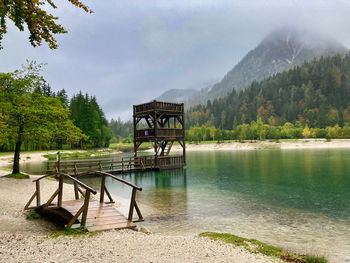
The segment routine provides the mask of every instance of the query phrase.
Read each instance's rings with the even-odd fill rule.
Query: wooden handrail
[[[39,181],[44,178],[51,176],[56,176],[52,174],[46,174],[48,175],[44,175],[38,178],[33,180],[33,182],[35,182]]]
[[[129,182],[115,176],[109,173],[103,172],[101,172],[97,171],[96,174],[105,175],[110,177],[125,184],[130,186],[140,191],[142,191],[142,188],[135,185]]]
[[[70,179],[78,184],[87,190],[94,194],[97,194],[97,192],[92,188],[88,186],[82,182],[75,178],[67,174],[60,174]]]

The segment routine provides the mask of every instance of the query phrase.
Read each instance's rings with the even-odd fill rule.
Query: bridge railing
[[[62,173],[78,175],[79,174],[89,173],[93,173],[97,171],[124,171],[131,170],[135,168],[135,161],[138,161],[133,157],[124,157],[119,160],[111,158],[99,159],[91,159],[68,161],[51,161],[47,163],[47,167],[46,174],[53,174]]]
[[[182,112],[184,109],[184,104],[182,103],[174,103],[158,101],[153,101],[148,103],[137,105],[135,105],[134,108],[136,114],[149,111],[155,110],[159,110],[175,112]]]
[[[184,137],[184,130],[180,128],[156,128],[158,129],[152,128],[147,128],[149,129],[144,129],[136,130],[135,133],[135,138],[139,139],[144,138],[144,139],[157,136],[158,137],[163,137],[180,138]],[[156,133],[157,130],[157,135]]]
[[[93,189],[77,179],[67,174],[58,174],[58,188],[52,195],[45,204],[42,205],[43,208],[49,208],[47,207],[53,208],[52,204],[53,200],[57,197],[57,203],[54,207],[61,208],[62,206],[63,192],[63,188],[64,184],[63,182],[64,178],[72,180],[74,184],[74,190],[78,189],[84,197],[84,201],[83,204],[77,212],[68,223],[65,228],[70,228],[77,220],[82,213],[82,217],[80,221],[81,226],[85,226],[86,222],[89,204],[91,192],[93,195],[98,193]],[[41,206],[40,183],[41,180],[52,175],[45,175],[32,181],[36,183],[36,190],[30,199],[25,206],[24,210],[30,209],[37,208]],[[37,207],[29,207],[32,202],[36,197]],[[85,193],[78,187],[79,186],[85,189]]]
[[[104,194],[106,193],[110,200],[110,202],[114,202],[111,196],[106,187],[105,182],[107,176],[115,180],[125,184],[133,188],[132,189],[128,216],[128,220],[132,221],[134,209],[136,210],[139,219],[137,221],[133,221],[134,222],[142,221],[144,220],[140,210],[136,201],[136,191],[142,191],[142,188],[139,187],[135,185],[120,178],[109,173],[103,172],[96,172],[96,174],[101,176],[101,182],[100,199],[100,203],[104,203]]]
[[[81,226],[85,226],[86,222],[89,205],[90,198],[91,194],[98,194],[95,190],[72,176],[67,174],[58,174],[58,188],[51,196],[45,204],[41,205],[40,182],[42,179],[54,175],[45,175],[32,181],[36,183],[36,190],[27,203],[24,208],[24,210],[33,209],[40,207],[46,208],[50,207],[51,208],[55,207],[60,208],[62,207],[64,179],[68,179],[72,181],[74,186],[75,197],[76,201],[80,199],[79,192],[84,199],[83,205],[71,219],[66,226],[66,228],[70,228],[77,220],[82,213],[82,216],[80,222]],[[136,191],[142,191],[142,188],[115,176],[111,174],[103,172],[95,172],[95,174],[101,176],[100,203],[104,203],[104,196],[106,193],[110,201],[107,203],[115,203],[105,184],[106,176],[132,187],[132,192],[130,202],[129,212],[128,216],[128,220],[132,221],[134,209],[135,209],[139,218],[136,222],[144,220],[136,201]],[[36,198],[36,206],[32,207],[29,207],[35,198]],[[57,196],[57,202],[53,207],[52,202]],[[85,193],[81,188],[85,189]]]

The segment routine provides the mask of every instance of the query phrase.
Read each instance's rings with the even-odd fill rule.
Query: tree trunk
[[[24,123],[21,123],[19,127],[17,140],[16,143],[14,157],[13,169],[12,174],[16,174],[20,172],[19,164],[20,158],[20,153],[22,141],[22,137],[24,129]]]

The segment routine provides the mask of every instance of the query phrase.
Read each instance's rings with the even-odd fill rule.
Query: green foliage
[[[308,62],[303,65],[275,75],[260,82],[252,82],[245,90],[239,91],[234,90],[226,96],[203,105],[194,106],[186,113],[186,128],[203,125],[207,127],[213,126],[225,130],[236,129],[238,125],[247,124],[257,120],[270,126],[283,126],[280,137],[299,138],[303,137],[302,132],[306,124],[310,128],[319,128],[334,127],[335,125],[344,126],[346,122],[350,122],[350,54],[343,57],[338,55]],[[266,128],[260,125],[257,134],[260,140],[268,137]],[[300,131],[296,129],[288,130],[290,127],[283,127],[286,123],[295,125]],[[241,137],[254,137],[247,134],[242,130]],[[329,136],[340,136],[333,133]]]
[[[9,174],[4,177],[10,178],[19,179],[28,179],[30,178],[29,175],[20,173],[16,173],[12,174]]]
[[[95,97],[89,97],[87,93],[85,97],[81,92],[71,98],[69,109],[70,109],[70,116],[74,124],[82,130],[84,134],[86,134],[89,138],[85,140],[75,147],[82,147],[85,143],[86,148],[93,147],[108,147],[111,139],[113,138],[113,134],[111,130],[108,126],[108,123],[104,116],[103,110],[99,107]]]
[[[267,244],[254,239],[250,239],[244,238],[230,234],[222,233],[209,232],[199,234],[200,237],[207,237],[213,240],[220,241],[238,246],[242,246],[247,250],[252,253],[260,253],[267,256],[270,256],[279,258],[286,262],[309,263],[325,263],[329,262],[323,257],[321,257],[306,255],[300,255],[293,253],[287,252],[280,248],[273,246]]]
[[[26,219],[29,220],[36,220],[41,218],[40,214],[39,214],[34,210],[36,209],[29,209],[31,210],[27,210],[25,213]]]
[[[89,232],[87,228],[85,227],[81,227],[77,228],[72,228],[66,229],[62,231],[54,233],[51,233],[49,236],[49,238],[57,238],[61,236],[89,236],[93,235],[97,233],[97,231],[93,232]]]
[[[129,143],[133,141],[133,125],[132,121],[123,122],[119,117],[117,120],[112,119],[109,123],[109,126],[113,133],[116,139],[116,142],[122,141],[124,143]]]
[[[26,25],[30,34],[29,39],[30,43],[34,46],[40,46],[43,41],[47,42],[51,49],[55,49],[58,47],[57,42],[53,35],[54,34],[68,33],[61,25],[55,23],[58,17],[56,17],[46,11],[48,6],[53,8],[57,8],[53,0],[45,0],[41,1],[31,0],[24,1],[10,0],[0,1],[0,50],[2,47],[1,41],[5,33],[7,33],[7,27],[6,20],[8,19],[12,20],[14,24],[20,31],[24,31],[24,25]],[[90,9],[79,0],[67,0],[72,4],[84,10],[85,12],[92,13]]]
[[[87,159],[92,158],[101,157],[112,154],[112,150],[106,149],[102,150],[94,151],[91,150],[83,152],[77,152],[79,151],[74,152],[64,153],[60,153],[60,156],[61,160],[68,159]],[[57,159],[57,157],[56,153],[52,154],[48,154],[44,155],[44,157],[51,161],[53,161]]]
[[[60,99],[45,94],[44,89],[47,85],[44,79],[39,75],[42,65],[35,62],[28,62],[28,66],[23,66],[22,70],[17,70],[11,73],[4,73],[0,74],[0,113],[7,116],[6,125],[7,140],[0,140],[0,147],[3,149],[10,148],[11,144],[15,149],[13,173],[19,173],[19,156],[22,144],[25,142],[37,145],[43,145],[56,142],[58,140],[63,140],[69,142],[74,142],[84,137],[80,130],[73,125],[69,118],[68,111]]]
[[[262,124],[262,122],[258,120],[257,122],[253,121],[249,124],[243,124],[239,125],[233,130],[225,130],[217,129],[214,127],[205,127],[204,125],[200,127],[191,127],[186,132],[186,139],[190,142],[213,141],[221,142],[227,140],[238,140],[243,143],[246,140],[274,140],[278,141],[281,139],[299,139],[304,137],[307,138],[324,138],[328,139],[335,138],[350,138],[350,126],[348,125],[341,127],[337,124],[334,126],[328,126],[325,128],[313,128],[309,129],[308,126],[302,127],[298,127],[287,121],[283,126],[273,126],[266,124]]]

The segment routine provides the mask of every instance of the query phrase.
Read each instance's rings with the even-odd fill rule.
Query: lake
[[[155,172],[148,172],[123,175],[122,177],[143,188],[137,195],[139,206],[146,220],[142,224],[155,233],[165,233],[174,235],[195,234],[206,231],[226,232],[263,241],[302,253],[311,253],[323,255],[335,262],[350,262],[350,150],[321,150],[268,150],[217,152],[187,152],[187,167],[183,169]],[[124,203],[122,210],[127,212],[130,188],[108,178],[107,186],[112,195],[117,196],[116,200]],[[31,171],[40,171],[46,165],[29,163],[22,168]],[[85,182],[97,188],[99,183],[99,178],[85,178]]]

